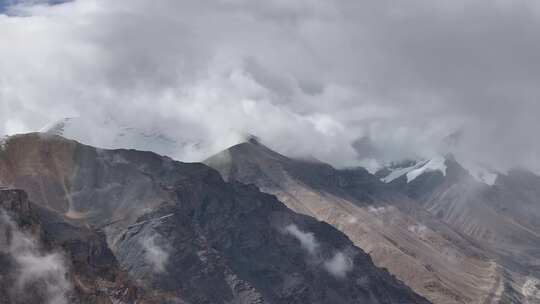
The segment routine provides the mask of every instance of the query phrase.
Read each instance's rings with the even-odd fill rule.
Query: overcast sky
[[[105,118],[147,129],[159,129],[173,137],[198,137],[215,144],[215,151],[237,142],[243,134],[252,133],[277,150],[289,154],[309,154],[337,165],[352,165],[371,157],[394,159],[414,155],[429,155],[439,150],[444,137],[460,129],[463,133],[459,153],[503,167],[518,166],[540,167],[540,2],[533,0],[411,0],[407,1],[319,0],[114,0],[80,0],[51,6],[38,0],[20,2],[0,1],[0,85],[0,135],[39,130],[45,124],[64,117],[81,116],[100,125]]]

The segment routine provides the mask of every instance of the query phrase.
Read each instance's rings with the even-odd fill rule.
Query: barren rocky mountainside
[[[348,235],[355,244],[370,254],[377,266],[386,268],[420,294],[437,304],[458,303],[538,303],[540,296],[539,275],[534,270],[539,260],[534,257],[540,247],[540,242],[537,238],[537,213],[527,213],[531,205],[539,206],[538,188],[531,178],[528,182],[517,181],[512,175],[506,176],[519,185],[515,187],[504,178],[499,178],[495,187],[478,182],[464,170],[454,173],[461,177],[454,179],[451,167],[445,176],[433,170],[416,170],[414,183],[409,183],[406,174],[389,183],[381,181],[385,176],[374,176],[362,168],[339,170],[316,160],[304,160],[292,159],[271,150],[253,139],[217,154],[204,162],[220,171],[226,180],[258,185],[262,191],[273,194],[295,211],[316,217],[331,224]],[[478,206],[475,197],[466,193],[473,188],[480,188],[484,196],[492,196]],[[498,238],[485,242],[486,237],[499,234],[506,243],[499,243]],[[509,215],[493,217],[496,208]],[[428,164],[435,168],[444,165],[444,159],[442,165],[434,161]],[[512,225],[499,226],[499,221],[510,222]],[[464,180],[468,188],[456,181]],[[524,256],[528,259],[525,264],[520,256]],[[462,205],[462,209],[454,208]]]
[[[451,155],[444,159],[444,169],[425,172],[409,182],[405,175],[399,177],[389,182],[389,186],[413,199],[434,216],[479,243],[487,251],[498,257],[498,263],[513,273],[514,282],[526,299],[526,303],[539,303],[540,296],[540,177],[525,170],[512,170],[507,173],[496,173],[488,184],[473,177],[467,169],[460,165]]]
[[[223,181],[218,172],[202,164],[180,163],[153,153],[130,150],[101,150],[56,136],[40,134],[28,134],[8,138],[2,145],[0,152],[0,185],[6,189],[0,191],[1,220],[0,225],[0,292],[9,296],[1,298],[0,303],[337,303],[417,304],[430,303],[385,271],[375,267],[368,255],[358,248],[342,233],[330,225],[307,216],[293,212],[273,196],[262,193],[254,186]]]

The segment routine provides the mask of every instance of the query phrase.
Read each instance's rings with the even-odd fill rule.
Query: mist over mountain
[[[427,300],[415,293],[385,270],[375,267],[369,255],[357,247],[343,234],[328,224],[293,212],[271,195],[262,193],[255,187],[222,180],[218,172],[200,163],[180,163],[153,153],[133,150],[102,150],[49,134],[28,134],[8,138],[0,152],[0,243],[0,290],[3,294],[0,303],[234,303],[243,304],[266,303],[318,303],[429,304]]]
[[[540,207],[539,202],[540,176],[527,171],[512,171],[506,174],[498,174],[492,179],[482,179],[464,168],[452,157],[438,157],[426,160],[401,162],[383,169],[373,175],[363,168],[336,169],[320,161],[290,158],[271,150],[255,139],[232,147],[208,159],[206,163],[219,171],[226,180],[258,185],[262,191],[275,195],[291,209],[329,223],[347,235],[355,244],[370,254],[377,266],[386,268],[418,293],[437,304],[458,303],[535,303],[539,300],[537,282],[540,275],[540,235],[538,229]]]
[[[540,304],[540,119],[540,3],[532,0],[158,0],[0,0],[0,304],[132,304],[263,304]]]
[[[235,0],[187,1],[165,0],[158,4],[141,0],[78,0],[55,5],[40,1],[16,1],[9,14],[0,14],[0,66],[3,76],[0,82],[0,135],[36,131],[47,124],[68,117],[83,117],[93,123],[97,137],[108,135],[100,127],[106,117],[148,133],[163,129],[173,138],[194,134],[215,146],[214,153],[240,141],[244,134],[251,133],[264,138],[270,147],[288,155],[311,155],[338,166],[370,163],[352,144],[367,137],[388,161],[420,155],[423,159],[437,153],[441,139],[457,130],[463,130],[465,143],[460,149],[467,158],[480,159],[499,170],[518,166],[538,170],[540,145],[534,138],[539,125],[537,118],[540,44],[536,38],[540,11],[535,1],[439,1],[415,0],[406,4],[389,1],[254,1]]]

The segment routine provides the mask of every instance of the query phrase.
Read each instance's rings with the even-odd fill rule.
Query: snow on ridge
[[[446,176],[446,172],[447,168],[446,163],[446,158],[440,155],[429,159],[416,161],[404,166],[388,166],[387,169],[391,171],[389,174],[381,178],[381,181],[388,183],[405,175],[407,178],[407,183],[409,183],[425,173],[439,171]],[[476,180],[489,186],[493,186],[499,174],[497,171],[491,169],[486,166],[476,162],[467,161],[459,158],[456,162],[457,162]]]
[[[446,159],[442,156],[437,156],[431,159],[418,161],[414,163],[410,166],[391,169],[390,168],[391,172],[386,176],[380,179],[384,182],[389,183],[405,175],[407,178],[407,184],[414,180],[419,176],[425,173],[429,172],[440,171],[445,176],[447,167],[445,163]]]
[[[414,165],[409,167],[397,168],[392,170],[388,175],[381,179],[383,182],[388,183],[389,183],[398,178],[408,173],[412,170],[417,166],[424,162],[419,162]]]
[[[422,166],[418,168],[415,168],[407,173],[407,183],[411,182],[419,176],[427,172],[433,172],[438,171],[442,172],[444,176],[446,175],[446,171],[447,167],[445,163],[446,163],[446,159],[445,158],[441,156],[437,156],[428,161]]]

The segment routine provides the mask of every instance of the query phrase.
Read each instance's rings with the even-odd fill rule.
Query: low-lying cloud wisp
[[[153,235],[153,236],[143,239],[140,242],[144,250],[144,255],[147,262],[152,265],[153,269],[156,273],[163,273],[166,269],[166,264],[169,258],[169,254],[163,246],[158,245],[157,241],[158,235]]]
[[[20,230],[3,210],[0,214],[0,229],[1,235],[10,237],[0,240],[2,247],[0,251],[11,256],[14,260],[16,264],[15,275],[15,280],[12,292],[15,297],[23,297],[30,293],[38,295],[44,303],[51,304],[68,304],[68,293],[72,291],[72,286],[67,277],[67,269],[64,263],[63,258],[59,253],[44,253],[40,248],[35,239],[30,235]],[[35,286],[44,286],[38,288]]]
[[[347,273],[353,269],[354,265],[352,259],[345,253],[341,251],[336,251],[332,257],[332,258],[325,260],[320,257],[320,250],[321,246],[313,233],[300,230],[295,224],[288,224],[283,230],[284,233],[291,235],[299,241],[303,249],[306,250],[310,257],[318,261],[322,268],[335,277],[340,279],[345,277]]]

